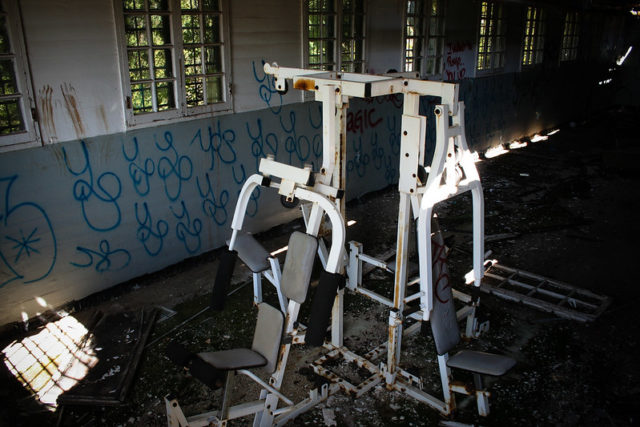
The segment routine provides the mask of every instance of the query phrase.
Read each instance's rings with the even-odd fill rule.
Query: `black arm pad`
[[[322,346],[330,320],[332,308],[338,288],[343,286],[345,279],[340,273],[330,273],[323,271],[312,305],[311,310],[308,328],[305,337],[305,343],[314,346]]]
[[[223,310],[227,294],[227,290],[230,284],[233,273],[238,255],[236,251],[224,251],[221,256],[212,292],[210,307],[212,310],[219,311]]]

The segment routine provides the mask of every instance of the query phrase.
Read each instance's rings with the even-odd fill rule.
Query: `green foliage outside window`
[[[174,59],[178,53],[174,47],[178,41],[182,44],[182,61],[184,77],[184,95],[188,108],[224,102],[223,81],[221,15],[219,0],[179,0],[180,26],[176,32],[172,32],[172,19],[169,0],[123,0],[123,5],[129,74],[131,89],[131,102],[134,115],[138,114],[176,109],[178,105],[176,98],[178,91]],[[172,34],[179,39],[173,41]]]

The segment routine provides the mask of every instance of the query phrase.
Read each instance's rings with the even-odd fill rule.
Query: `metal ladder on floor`
[[[489,260],[484,264],[488,266],[484,274],[484,278],[480,286],[481,290],[507,300],[516,301],[544,311],[553,313],[560,317],[583,322],[594,321],[611,303],[611,297],[599,295],[587,290],[546,277],[525,271],[512,268],[499,264],[497,260]]]

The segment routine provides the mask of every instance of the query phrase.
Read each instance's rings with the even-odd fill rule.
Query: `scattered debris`
[[[143,309],[139,313],[127,312],[102,316],[91,333],[94,345],[98,344],[102,349],[99,354],[98,362],[89,372],[87,376],[73,387],[59,396],[57,401],[59,405],[119,405],[123,403],[135,377],[135,372],[141,357],[143,349],[155,322],[157,310],[145,313]]]

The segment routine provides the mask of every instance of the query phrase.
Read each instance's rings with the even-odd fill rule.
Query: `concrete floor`
[[[635,212],[640,206],[637,175],[640,143],[635,129],[640,113],[616,109],[581,123],[569,123],[548,139],[478,163],[485,193],[487,248],[503,264],[553,278],[612,298],[612,304],[595,321],[584,324],[482,293],[480,315],[490,321],[490,331],[464,346],[508,354],[518,362],[506,376],[491,384],[492,413],[484,420],[476,415],[473,402],[459,398],[459,411],[448,420],[481,425],[636,425],[640,419],[640,358],[636,326],[640,320],[640,290],[634,280],[640,229]],[[119,286],[75,304],[73,316],[85,322],[93,312],[116,313],[160,305],[173,308],[178,314],[155,326],[130,391],[122,407],[66,407],[62,414],[44,409],[2,368],[0,425],[58,424],[63,425],[165,425],[164,394],[175,392],[188,415],[216,408],[221,395],[187,377],[164,356],[164,350],[171,338],[180,341],[192,351],[207,351],[249,345],[256,311],[251,307],[251,286],[245,286],[228,298],[224,313],[206,311],[180,326],[176,327],[206,307],[220,251],[215,251]],[[436,425],[444,419],[436,411],[380,386],[358,399],[339,394],[293,421],[291,425]],[[349,203],[346,216],[357,221],[348,231],[348,239],[363,242],[366,253],[376,255],[394,247],[397,191],[391,188]],[[464,291],[463,276],[470,268],[470,197],[461,197],[438,206],[439,221],[450,249],[449,265],[454,286]],[[360,355],[386,340],[387,309],[363,297],[348,294],[345,304],[345,345]],[[424,378],[425,385],[438,392],[434,347],[431,339],[419,336],[405,341],[401,365]],[[307,365],[321,353],[318,349],[295,347],[291,354],[283,393],[300,399],[317,381]],[[257,236],[270,252],[284,245],[291,231],[301,226],[297,221]],[[392,277],[376,271],[367,277],[371,287],[388,293]],[[237,400],[256,398],[257,388],[242,380],[235,392]],[[2,347],[25,334],[6,328],[1,341]],[[237,267],[233,281],[239,286],[249,278],[247,270]],[[265,300],[277,304],[270,285],[265,285]],[[309,314],[305,304],[300,316],[303,323]],[[251,420],[241,419],[232,425],[249,425]],[[166,338],[157,338],[175,328]]]

